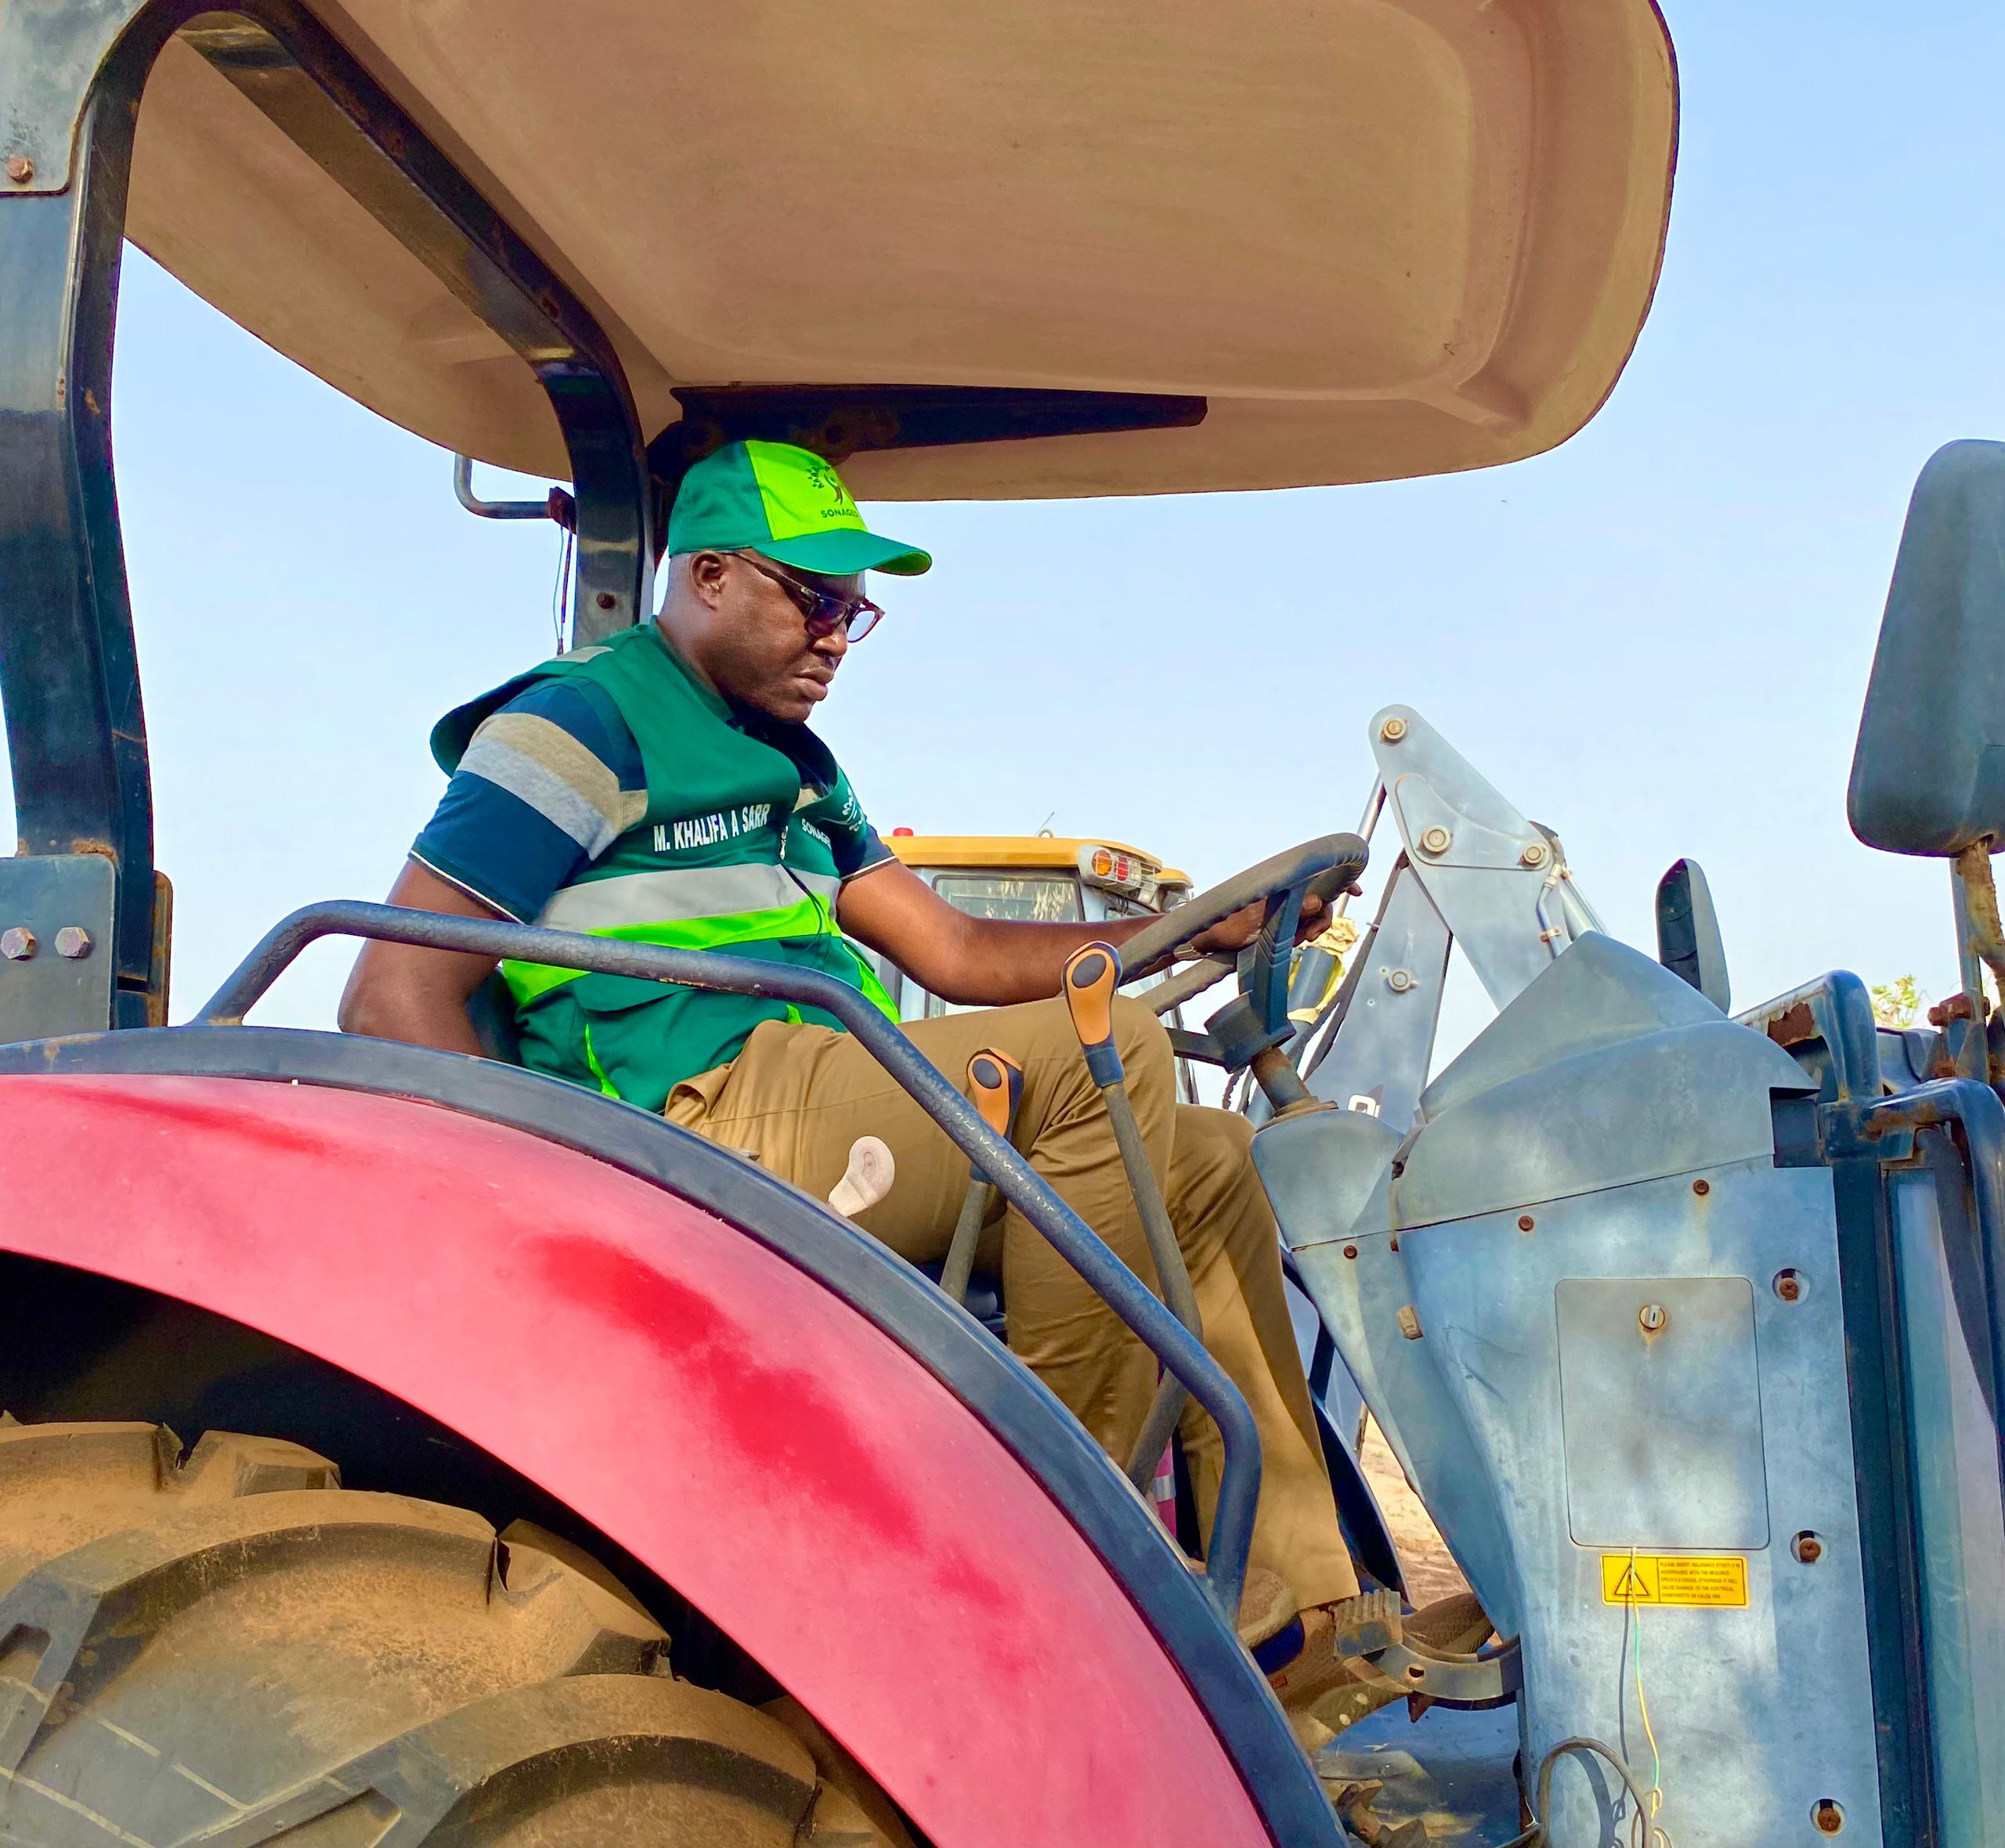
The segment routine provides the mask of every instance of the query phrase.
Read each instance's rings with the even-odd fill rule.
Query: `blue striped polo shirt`
[[[610,696],[589,680],[539,680],[485,720],[474,734],[434,814],[411,846],[410,857],[489,907],[518,922],[535,922],[552,897],[643,817],[647,809],[646,780],[638,745]],[[828,836],[839,874],[847,879],[892,857],[866,819],[854,834]],[[789,754],[787,726],[742,717],[739,728]]]

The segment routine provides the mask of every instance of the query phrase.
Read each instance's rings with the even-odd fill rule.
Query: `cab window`
[[[1085,922],[1078,882],[1064,876],[1018,875],[998,873],[943,873],[936,876],[934,886],[938,895],[959,910],[977,917],[1036,922]]]

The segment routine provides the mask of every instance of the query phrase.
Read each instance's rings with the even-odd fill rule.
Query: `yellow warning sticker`
[[[1613,1604],[1744,1608],[1748,1604],[1747,1560],[1743,1556],[1637,1555],[1624,1554],[1603,1554],[1601,1563],[1604,1602]]]

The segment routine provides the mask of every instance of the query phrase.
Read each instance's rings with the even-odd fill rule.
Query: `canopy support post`
[[[0,678],[19,823],[19,857],[0,861],[0,1038],[163,1023],[166,1012],[168,902],[154,866],[152,789],[111,453],[110,379],[129,165],[139,100],[155,57],[176,31],[326,169],[533,369],[548,395],[571,456],[579,543],[573,637],[587,643],[650,616],[656,505],[637,414],[620,362],[589,312],[323,26],[293,0],[251,0],[222,16],[200,0],[16,0],[0,10]]]
[[[0,67],[13,109],[0,164],[0,689],[13,774],[19,854],[0,863],[0,940],[8,980],[0,987],[0,1037],[145,1025],[164,1018],[166,963],[164,891],[156,899],[150,767],[113,473],[109,413],[113,337],[133,121],[150,51],[139,59],[104,52],[141,7],[125,4],[0,8]]]

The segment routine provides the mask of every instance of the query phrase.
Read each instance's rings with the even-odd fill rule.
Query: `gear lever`
[[[988,1126],[1006,1141],[1010,1139],[1022,1091],[1022,1067],[1007,1055],[992,1049],[982,1049],[972,1056],[967,1069],[970,1097]],[[964,1303],[980,1233],[992,1200],[992,1189],[979,1168],[971,1171],[969,1187],[941,1274],[941,1287],[956,1303]]]
[[[1111,1006],[1122,973],[1118,953],[1108,944],[1096,941],[1076,950],[1064,967],[1062,990],[1092,1077],[1100,1090],[1157,1273],[1161,1299],[1194,1337],[1202,1340],[1201,1323],[1193,1286],[1155,1177],[1149,1164],[1125,1087],[1124,1070],[1114,1039]],[[1187,1396],[1184,1387],[1166,1374],[1162,1379],[1126,1467],[1129,1479],[1146,1493]]]

